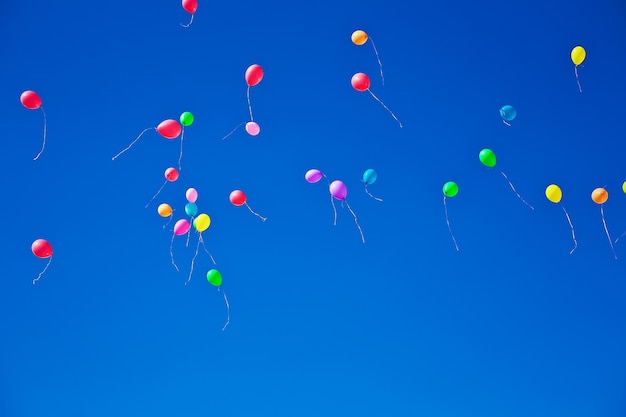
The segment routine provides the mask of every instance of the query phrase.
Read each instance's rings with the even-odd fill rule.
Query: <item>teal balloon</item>
[[[516,116],[516,111],[514,107],[510,105],[504,105],[499,111],[502,118],[507,121],[512,121]]]
[[[187,203],[185,206],[185,213],[189,216],[196,216],[196,215],[198,212],[198,208],[196,204],[194,203]]]
[[[184,126],[188,126],[192,124],[194,120],[194,117],[192,113],[187,111],[185,112],[183,112],[180,117],[180,123]]]
[[[368,185],[373,184],[377,179],[377,174],[375,170],[373,169],[367,169],[363,174],[363,182]]]

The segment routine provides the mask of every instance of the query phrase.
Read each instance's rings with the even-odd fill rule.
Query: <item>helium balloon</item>
[[[217,287],[218,287],[222,285],[222,278],[221,274],[218,270],[214,269],[212,269],[207,272],[207,279],[209,283]]]
[[[191,18],[188,24],[185,24],[187,25],[181,23],[181,27],[182,26],[186,28],[190,26],[193,21],[193,18],[198,6],[197,0],[182,0],[182,6],[186,12],[190,13],[191,14]]]
[[[603,208],[604,203],[608,200],[608,193],[606,189],[602,188],[597,188],[592,191],[591,197],[592,201],[600,206],[602,220],[605,232],[609,241],[615,259],[617,259],[613,245],[613,242],[610,236],[606,223]]]
[[[507,126],[511,126],[509,122],[513,120],[516,116],[516,111],[513,106],[508,105],[504,105],[499,111],[501,117],[502,117],[503,121]]]
[[[383,74],[382,63],[380,59],[378,51],[372,38],[367,35],[363,30],[357,30],[352,33],[351,38],[352,41],[355,45],[360,46],[366,43],[368,39],[369,39],[373,47],[379,67],[382,85],[384,85],[384,78]]]
[[[167,183],[168,182],[172,182],[176,181],[179,177],[179,173],[175,168],[171,167],[170,167],[165,170],[164,174],[165,178],[165,181],[155,194],[149,201],[145,206],[146,209],[150,204],[160,193],[164,187]]]
[[[194,188],[188,188],[186,192],[186,197],[187,201],[191,203],[195,203],[197,201],[198,195],[198,191]]]
[[[116,159],[131,148],[143,135],[147,131],[154,129],[162,136],[167,139],[173,139],[180,135],[182,128],[179,122],[172,119],[168,119],[163,121],[156,127],[147,128],[142,131],[128,146],[113,157],[112,160]]]
[[[209,216],[207,214],[203,213],[202,214],[195,218],[193,222],[194,227],[198,232],[202,232],[206,230],[210,225],[211,221]]]
[[[358,222],[356,215],[346,200],[347,192],[347,186],[341,180],[336,180],[329,184],[329,190],[332,198],[342,201],[342,206],[345,204],[347,208],[351,213],[353,217],[361,236],[363,244],[365,243],[365,239],[361,228]],[[336,211],[335,213],[335,222],[336,220]]]
[[[579,92],[583,92],[579,81],[578,66],[582,64],[586,57],[586,53],[585,49],[581,46],[576,46],[572,49],[571,54],[571,59],[575,66],[574,68]]]
[[[198,241],[195,252],[194,256],[192,260],[189,274],[185,286],[191,279],[194,268],[195,261],[197,257],[199,249],[201,242],[205,250],[215,265],[215,261],[204,245],[202,234],[210,225],[211,221],[210,217],[207,214],[203,213],[197,216],[193,221],[193,225],[198,233]]]
[[[622,185],[622,189],[625,194],[626,192],[626,181],[624,181]]]
[[[485,148],[479,152],[479,159],[481,163],[490,168],[495,167],[496,163],[496,158],[495,154],[492,150]],[[500,172],[505,179],[508,183],[510,187],[520,200],[532,210],[534,210],[534,207],[524,200],[517,190],[515,188],[513,184],[508,178],[504,171],[500,170]]]
[[[370,85],[370,80],[368,76],[364,73],[357,73],[352,76],[351,83],[352,87],[356,90],[360,92],[368,91],[372,97],[382,105],[391,115],[399,124],[402,129],[402,124],[392,111],[388,107],[369,89]]]
[[[249,135],[254,136],[258,135],[260,132],[260,126],[255,122],[247,122],[245,126],[246,131]]]
[[[40,108],[42,111],[44,120],[43,131],[43,142],[42,147],[40,151],[34,158],[36,161],[40,156],[45,148],[47,127],[46,116],[45,112],[42,106],[42,102],[40,97],[35,91],[27,90],[22,93],[20,97],[20,101],[25,108],[30,109],[36,109]]]
[[[36,239],[31,246],[32,253],[37,257],[42,259],[49,258],[48,262],[44,268],[39,274],[32,282],[34,284],[41,278],[46,271],[50,264],[52,260],[53,250],[51,244],[47,240],[43,239]]]
[[[368,195],[374,199],[378,201],[384,201],[380,198],[376,197],[370,193],[367,186],[372,184],[376,181],[377,177],[377,172],[373,169],[368,169],[363,173],[362,180],[365,184],[365,190]]]
[[[305,178],[307,182],[312,183],[316,183],[322,179],[323,173],[320,171],[316,169],[311,169],[305,173]]]
[[[190,224],[188,220],[184,219],[180,219],[175,223],[174,228],[174,235],[179,236],[186,234],[190,229]]]
[[[194,203],[187,203],[185,206],[185,212],[188,216],[192,217],[196,215],[198,212],[198,208],[196,204]],[[195,227],[195,222],[194,225]]]
[[[571,230],[572,237],[574,244],[574,248],[570,252],[571,255],[577,247],[577,242],[573,225],[570,217],[564,206],[560,202],[562,198],[562,190],[557,184],[551,184],[546,187],[545,194],[547,199],[551,202],[560,205],[564,212],[569,225]]]
[[[250,212],[261,219],[263,222],[267,220],[267,218],[262,216],[254,211],[251,208],[246,201],[246,196],[243,191],[239,190],[233,190],[230,194],[229,198],[231,203],[236,206],[246,205]]]
[[[457,195],[458,191],[458,184],[452,181],[447,181],[443,186],[442,190],[444,195],[443,199],[445,216],[447,225],[454,244],[457,251],[460,251],[456,241],[455,237],[452,232],[450,222],[448,216],[447,205],[446,201],[447,197],[453,197]]]
[[[254,121],[250,98],[250,88],[259,84],[263,77],[264,73],[262,68],[259,64],[254,64],[249,66],[245,72],[244,77],[247,84],[247,88],[246,93],[250,119],[247,123],[245,121],[241,123],[225,136],[221,139],[223,140],[227,138],[231,135],[241,126],[245,124],[247,133],[255,137],[260,132],[260,128],[258,124],[254,122]]]
[[[162,217],[168,217],[172,215],[173,211],[172,207],[168,204],[167,203],[163,203],[158,206],[157,210],[158,214]]]
[[[186,111],[182,113],[180,117],[180,123],[184,126],[190,126],[194,121],[194,117],[192,113],[187,111]]]
[[[253,64],[248,67],[245,73],[245,80],[249,87],[256,86],[262,79],[264,74],[263,70],[261,66],[257,64]]]

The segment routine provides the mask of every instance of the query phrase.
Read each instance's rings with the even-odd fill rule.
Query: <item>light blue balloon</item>
[[[189,216],[196,216],[196,215],[198,212],[198,208],[196,204],[194,203],[187,203],[185,206],[185,213]]]
[[[504,105],[499,111],[502,118],[507,121],[511,121],[515,118],[517,113],[513,106],[509,105]]]
[[[377,178],[377,174],[375,170],[373,169],[368,169],[364,172],[363,177],[363,182],[368,185],[369,185],[375,182]]]

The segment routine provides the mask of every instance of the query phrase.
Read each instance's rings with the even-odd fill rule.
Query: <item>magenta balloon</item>
[[[321,179],[323,175],[322,172],[316,169],[310,169],[310,170],[306,172],[305,177],[306,181],[310,183],[317,183]]]
[[[198,193],[196,189],[194,188],[189,188],[186,192],[186,197],[187,201],[191,203],[195,203],[198,197]]]
[[[343,200],[346,198],[347,194],[347,187],[343,182],[339,180],[335,180],[330,184],[329,188],[331,195],[335,198],[339,200]]]
[[[247,122],[245,128],[246,132],[252,136],[257,136],[260,132],[260,126],[255,122],[250,121],[252,122]]]
[[[189,231],[191,225],[190,225],[189,221],[185,219],[181,219],[176,222],[174,226],[174,234],[178,236],[183,235]]]

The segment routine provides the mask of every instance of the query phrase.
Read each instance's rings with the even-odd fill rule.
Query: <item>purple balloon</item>
[[[308,171],[307,171],[305,175],[305,179],[310,183],[316,183],[321,179],[323,175],[322,172],[316,169],[312,169]]]
[[[343,182],[339,180],[336,180],[331,183],[329,188],[331,195],[335,198],[339,200],[343,200],[346,198],[347,194],[347,187]]]

